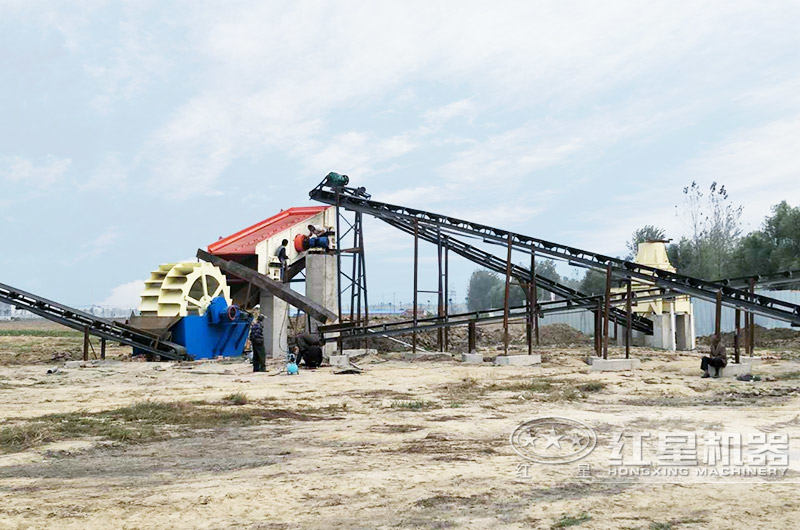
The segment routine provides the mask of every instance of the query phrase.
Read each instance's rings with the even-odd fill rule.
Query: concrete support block
[[[338,281],[336,255],[313,253],[306,254],[306,296],[334,313],[338,313]],[[329,356],[334,355],[338,349],[335,341],[329,341],[323,347],[323,356]],[[315,332],[320,323],[312,319],[310,324],[311,332]]]
[[[591,371],[624,371],[639,368],[640,364],[640,359],[605,359],[594,357],[590,358],[591,364]]]
[[[263,331],[266,354],[267,358],[280,359],[284,359],[288,351],[288,328],[289,322],[288,311],[289,307],[287,303],[279,298],[273,295],[268,291],[264,290],[261,292],[260,305],[261,314],[264,315],[264,326]]]
[[[497,365],[528,366],[541,364],[541,354],[533,354],[531,355],[519,355],[497,356],[494,362]]]
[[[336,367],[345,368],[350,366],[350,355],[331,355],[329,358],[329,365]]]
[[[359,349],[346,349],[342,351],[342,355],[353,357],[358,357],[366,355],[374,355],[378,353],[378,350],[370,348],[368,349],[361,348]]]
[[[738,364],[731,362],[719,371],[719,378],[734,378],[740,375],[745,375],[752,374],[752,365],[748,362],[742,362]],[[709,373],[714,377],[715,372],[713,367],[709,367]]]
[[[474,353],[462,353],[461,358],[462,362],[469,364],[483,364],[483,355]]]

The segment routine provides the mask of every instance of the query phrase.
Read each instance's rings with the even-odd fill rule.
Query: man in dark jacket
[[[713,367],[715,370],[714,378],[719,377],[719,370],[727,365],[727,359],[725,347],[722,345],[720,335],[716,334],[712,336],[710,354],[711,355],[702,357],[701,362],[701,369],[705,373],[700,377],[705,378],[711,377],[709,371],[709,367]]]
[[[281,281],[286,283],[286,274],[288,258],[287,251],[288,239],[283,239],[280,246],[277,250],[275,254],[278,259],[280,263],[281,271]]]
[[[317,334],[303,333],[295,337],[297,348],[297,361],[298,367],[302,360],[307,368],[315,368],[320,366],[323,358],[320,339]]]
[[[253,352],[253,372],[266,372],[266,356],[263,333],[263,315],[259,315],[256,320],[255,319],[251,325],[250,334],[250,340]]]

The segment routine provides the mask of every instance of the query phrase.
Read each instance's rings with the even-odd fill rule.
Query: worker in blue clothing
[[[266,372],[266,356],[263,333],[263,315],[259,315],[253,322],[250,329],[250,340],[253,352],[253,372]]]

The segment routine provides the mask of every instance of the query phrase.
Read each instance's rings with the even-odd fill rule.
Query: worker
[[[709,372],[709,367],[713,367],[715,369],[715,373],[713,377],[717,378],[719,375],[720,369],[725,367],[727,364],[726,350],[721,341],[721,336],[718,334],[713,334],[711,341],[710,355],[702,357],[701,362],[701,370],[703,370],[702,378],[712,377]]]
[[[250,329],[250,338],[253,354],[253,372],[266,372],[266,356],[263,333],[263,315],[259,315],[253,322]]]
[[[295,337],[296,345],[295,350],[298,366],[303,361],[306,367],[311,369],[319,367],[322,363],[322,353],[321,342],[318,335],[309,333],[303,333]]]
[[[280,246],[275,254],[278,259],[280,263],[281,269],[281,281],[284,282],[286,281],[286,273],[288,258],[287,250],[288,241],[287,239],[283,239]]]
[[[331,230],[326,230],[325,228],[321,227],[311,224],[309,224],[308,227],[309,233],[309,237],[325,237],[333,235],[334,232]]]

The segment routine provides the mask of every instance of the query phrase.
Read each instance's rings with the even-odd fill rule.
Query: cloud
[[[38,187],[45,187],[53,184],[62,179],[72,162],[69,158],[57,158],[49,155],[43,159],[35,162],[19,156],[0,156],[0,178],[12,182],[20,182]]]
[[[469,98],[453,102],[427,111],[424,115],[425,121],[432,126],[439,128],[447,122],[458,117],[467,116],[471,118],[473,114],[477,111],[477,105]]]
[[[94,238],[81,245],[80,250],[75,257],[74,262],[83,261],[89,261],[98,258],[112,248],[119,238],[120,234],[119,228],[115,226],[109,226]]]
[[[91,174],[88,179],[80,184],[80,188],[88,190],[107,189],[116,189],[125,185],[127,180],[130,169],[127,165],[123,163],[121,153],[107,153],[100,161],[97,167]]]
[[[137,280],[119,285],[113,288],[108,296],[102,301],[98,305],[106,307],[116,308],[133,309],[138,308],[140,301],[140,296],[144,288],[144,281]]]

